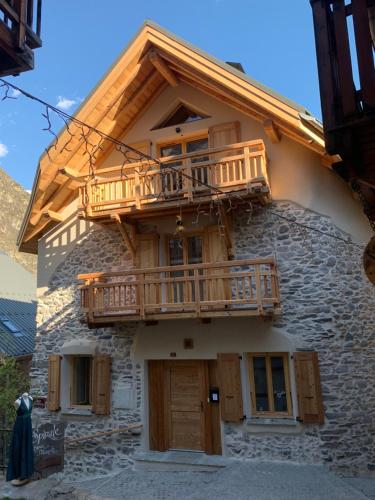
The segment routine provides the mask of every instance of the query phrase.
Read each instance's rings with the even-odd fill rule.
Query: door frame
[[[220,407],[218,403],[208,403],[209,387],[218,387],[217,361],[214,359],[209,360],[199,359],[186,359],[174,360],[148,360],[148,396],[149,418],[149,450],[164,451],[169,450],[169,411],[168,392],[166,389],[166,376],[168,364],[172,362],[175,363],[179,361],[199,361],[203,363],[204,377],[202,392],[203,398],[204,428],[204,452],[211,454],[222,455],[221,432]]]

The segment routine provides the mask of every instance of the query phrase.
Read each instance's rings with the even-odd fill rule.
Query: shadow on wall
[[[95,225],[91,222],[77,218],[77,213],[75,212],[68,217],[68,219],[59,227],[55,227],[39,241],[38,256],[39,254],[38,265],[38,280],[37,285],[38,289],[47,287],[52,276],[58,266],[65,260],[67,256],[75,247],[79,242],[93,230]]]

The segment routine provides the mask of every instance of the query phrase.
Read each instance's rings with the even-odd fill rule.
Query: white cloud
[[[9,151],[6,145],[0,142],[0,158],[7,156],[7,155],[9,152]]]
[[[56,105],[56,107],[65,111],[69,110],[75,103],[76,105],[77,100],[73,99],[66,98],[61,96],[58,96],[58,101]]]
[[[19,90],[15,89],[13,89],[12,92],[11,97],[16,98],[22,93]]]

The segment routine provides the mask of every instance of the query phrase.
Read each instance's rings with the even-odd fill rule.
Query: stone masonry
[[[305,463],[327,463],[339,472],[353,474],[375,472],[375,375],[374,371],[375,349],[375,290],[369,283],[363,273],[361,259],[363,249],[351,243],[348,236],[336,227],[330,219],[288,202],[278,202],[255,212],[249,219],[247,212],[238,214],[234,223],[235,257],[239,259],[275,255],[277,259],[283,311],[274,321],[274,325],[289,334],[297,336],[300,349],[318,350],[326,418],[324,426],[307,425],[297,434],[251,434],[246,424],[225,424],[225,447],[232,456],[245,459],[288,460]],[[97,341],[100,351],[112,355],[112,382],[123,381],[134,385],[137,395],[135,408],[127,410],[112,409],[110,416],[69,417],[45,410],[35,410],[35,418],[43,420],[65,418],[68,422],[67,437],[78,436],[118,427],[127,423],[141,421],[141,367],[133,362],[132,349],[137,332],[137,325],[95,329],[90,329],[80,321],[77,274],[102,270],[113,270],[131,265],[131,259],[119,234],[112,229],[93,230],[83,237],[54,273],[47,292],[38,299],[38,330],[32,375],[34,393],[47,394],[47,367],[49,354],[58,354],[63,343],[79,337]],[[140,445],[140,436],[124,434],[98,441],[90,441],[69,447],[66,454],[66,471],[70,477],[101,473],[130,464],[132,452]],[[317,230],[305,229],[300,223]]]
[[[263,459],[290,460],[307,463],[328,463],[338,472],[351,474],[375,472],[375,289],[368,281],[362,269],[363,248],[350,244],[350,238],[331,223],[330,219],[288,202],[278,202],[255,213],[249,222],[246,216],[238,216],[235,225],[235,257],[239,259],[276,255],[283,311],[281,316],[274,321],[274,325],[289,334],[298,336],[298,345],[303,349],[318,351],[325,413],[325,425],[304,425],[299,435],[254,435],[246,431],[246,424],[227,424],[225,430],[227,447],[234,456]],[[294,221],[317,230],[317,232],[289,222]]]

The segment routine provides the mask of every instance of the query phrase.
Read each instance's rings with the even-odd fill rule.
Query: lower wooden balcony
[[[103,324],[141,320],[148,321],[167,319],[227,317],[238,316],[262,316],[280,313],[280,300],[275,260],[271,258],[241,260],[202,264],[161,267],[145,269],[136,269],[120,272],[96,273],[78,275],[78,279],[86,282],[80,286],[81,308],[86,315],[88,324]]]
[[[96,176],[80,188],[80,204],[85,216],[94,219],[105,218],[114,213],[129,215],[142,213],[194,203],[199,204],[220,198],[224,199],[237,194],[236,201],[243,198],[250,198],[259,200],[263,203],[269,199],[270,191],[267,173],[267,163],[263,140],[254,140],[181,155],[160,158],[156,161],[131,162],[120,167],[104,168],[96,172]]]

